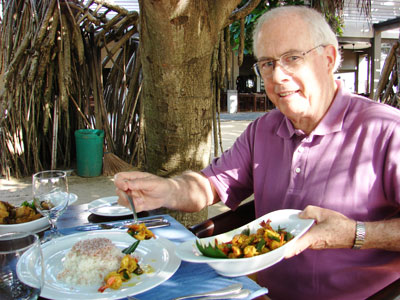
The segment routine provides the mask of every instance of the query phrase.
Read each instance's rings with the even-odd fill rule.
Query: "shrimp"
[[[118,272],[112,271],[114,272],[110,272],[105,278],[105,280],[106,284],[98,289],[98,291],[102,293],[103,292],[108,288],[115,289],[115,290],[120,288],[122,284],[122,280],[123,281],[121,276]]]

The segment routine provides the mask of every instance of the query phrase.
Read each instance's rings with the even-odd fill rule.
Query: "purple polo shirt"
[[[400,128],[400,111],[396,109],[350,93],[338,82],[339,88],[335,99],[325,117],[309,136],[294,128],[289,120],[279,110],[274,110],[252,122],[236,141],[234,145],[202,171],[214,185],[222,201],[231,209],[235,209],[242,200],[254,193],[256,212],[257,217],[275,210],[289,208],[302,210],[310,204],[338,211],[352,219],[364,221],[374,221],[393,217],[400,212]],[[270,297],[274,299],[364,299],[400,277],[400,253],[379,250],[328,249],[330,250],[307,250],[295,257],[283,261],[258,273],[259,283],[268,288]]]

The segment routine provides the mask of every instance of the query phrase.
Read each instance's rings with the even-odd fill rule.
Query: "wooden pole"
[[[54,170],[56,169],[57,153],[57,147],[58,133],[58,129],[59,109],[59,101],[57,96],[54,103],[53,120],[53,128],[52,147],[52,152],[51,165],[51,169]]]

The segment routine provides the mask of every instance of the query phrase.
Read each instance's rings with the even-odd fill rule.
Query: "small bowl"
[[[47,217],[40,217],[42,218],[32,221],[23,223],[15,224],[0,224],[0,233],[15,232],[28,232],[37,233],[42,231],[48,228],[50,225],[48,220]]]
[[[201,254],[196,245],[195,240],[188,241],[181,244],[176,248],[176,255],[185,261],[196,263],[206,263],[212,267],[216,272],[223,276],[232,277],[247,275],[269,267],[281,261],[285,256],[286,252],[290,249],[297,239],[301,236],[311,227],[314,222],[312,219],[301,219],[297,216],[300,210],[286,209],[272,212],[265,215],[243,226],[229,232],[206,238],[199,239],[199,242],[204,245],[209,244],[215,245],[215,238],[220,242],[227,242],[231,241],[234,235],[239,234],[246,228],[250,229],[250,233],[255,233],[260,226],[261,222],[271,220],[271,226],[276,230],[278,226],[294,235],[294,238],[282,246],[267,253],[252,257],[232,259],[226,258],[215,258],[207,257]]]
[[[47,217],[40,217],[42,218],[32,221],[23,223],[15,224],[0,224],[0,234],[2,233],[13,232],[30,232],[37,233],[42,231],[48,228],[50,225],[48,220]],[[70,193],[69,205],[70,205],[77,201],[77,197],[78,198],[76,194]]]

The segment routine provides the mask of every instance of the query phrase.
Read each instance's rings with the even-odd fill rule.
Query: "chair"
[[[239,206],[235,211],[229,211],[213,217],[198,224],[189,227],[189,230],[199,238],[202,238],[217,235],[239,227],[248,223],[255,219],[255,215],[254,200]],[[400,300],[400,278],[367,299],[368,300]]]
[[[239,206],[235,211],[228,211],[197,224],[190,227],[189,230],[193,233],[199,238],[207,237],[212,236],[232,230],[246,224],[255,219],[255,214],[254,201],[251,201]]]

